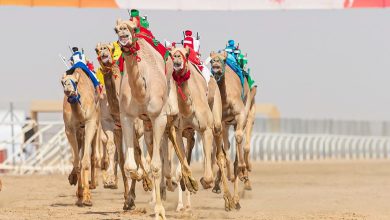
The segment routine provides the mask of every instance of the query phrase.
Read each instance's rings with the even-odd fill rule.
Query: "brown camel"
[[[210,54],[211,60],[212,71],[217,81],[221,94],[223,110],[222,111],[223,132],[224,146],[226,154],[227,162],[228,178],[234,181],[234,202],[238,210],[240,208],[238,190],[238,180],[246,181],[248,177],[247,178],[246,166],[243,155],[244,130],[247,122],[247,117],[252,99],[247,81],[245,79],[244,88],[244,93],[243,91],[240,79],[236,73],[226,64],[227,53],[225,51],[221,53],[215,53],[213,52]],[[234,179],[231,178],[230,163],[230,154],[229,156],[230,144],[228,138],[229,137],[228,132],[230,125],[233,125],[234,129],[236,145],[236,159],[234,165]],[[214,191],[218,191],[220,178],[217,177]]]
[[[114,128],[114,139],[117,153],[118,153],[119,164],[121,171],[125,189],[124,196],[126,202],[130,199],[128,197],[130,192],[131,198],[135,198],[135,187],[136,179],[132,180],[131,188],[129,193],[128,184],[128,180],[125,174],[124,167],[124,155],[122,147],[122,132],[120,120],[119,101],[119,94],[121,83],[122,77],[120,73],[119,67],[114,60],[113,56],[115,48],[114,48],[113,44],[103,44],[99,43],[96,47],[95,50],[98,56],[98,59],[101,66],[101,70],[103,74],[107,96],[109,111],[113,120]],[[135,120],[135,126],[136,140],[138,140],[143,134],[143,128],[142,124],[140,120]],[[135,140],[136,149],[138,149],[137,153],[137,165],[142,165],[141,156],[142,158],[141,150],[139,146],[139,142]],[[147,191],[151,190],[151,181],[145,174],[143,177],[144,189]],[[115,176],[116,178],[116,164],[114,163]],[[125,203],[124,210],[129,208]],[[128,87],[128,84],[124,84],[123,87]]]
[[[193,134],[194,129],[202,138],[204,157],[204,176],[200,181],[205,189],[210,188],[213,180],[211,161],[213,138],[215,141],[217,156],[217,163],[222,173],[222,179],[224,188],[225,210],[230,211],[233,206],[233,200],[228,188],[226,176],[224,172],[225,160],[225,156],[222,147],[222,103],[220,93],[215,79],[211,78],[208,84],[205,79],[198,70],[188,59],[191,50],[188,48],[174,48],[172,52],[174,66],[173,77],[177,84],[178,96],[179,113],[180,119],[178,137],[179,143],[184,147],[181,135],[185,130],[187,134]],[[193,141],[187,145],[187,158],[189,164],[191,157]],[[192,138],[187,136],[187,140]]]
[[[72,186],[78,183],[78,188],[76,194],[78,198],[76,204],[79,206],[90,206],[92,205],[89,187],[89,175],[90,171],[94,172],[94,168],[96,164],[95,152],[97,149],[99,142],[99,134],[100,125],[99,120],[100,108],[95,90],[91,81],[86,74],[79,68],[77,68],[72,71],[68,71],[63,76],[61,82],[64,88],[65,97],[63,103],[63,115],[65,127],[65,131],[69,142],[72,147],[73,161],[73,168],[72,172],[69,176],[69,181]],[[94,174],[90,179],[95,180]],[[91,184],[95,184],[93,180]]]
[[[171,89],[174,85],[169,74],[165,72],[172,72],[173,64],[171,58],[166,60],[140,35],[134,30],[139,28],[136,26],[136,18],[131,21],[126,21],[118,20],[115,29],[122,47],[128,80],[126,82],[122,79],[122,85],[126,83],[130,85],[130,88],[121,87],[120,98],[121,120],[127,152],[126,151],[125,168],[126,175],[134,179],[143,174],[137,167],[134,157],[134,126],[134,121],[138,117],[144,121],[145,127],[152,129],[152,135],[145,133],[145,142],[152,142],[153,148],[150,169],[152,175],[154,190],[156,201],[154,210],[156,219],[166,219],[165,214],[165,210],[162,204],[160,190],[160,184],[162,176],[162,162],[160,156],[160,145],[166,129],[168,127],[168,135],[173,144],[179,159],[183,167],[183,175],[186,185],[190,191],[197,191],[197,184],[190,171],[189,166],[176,141],[176,133],[172,122],[178,113],[176,90]]]

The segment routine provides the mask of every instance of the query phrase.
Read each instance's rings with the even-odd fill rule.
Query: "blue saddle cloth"
[[[234,57],[234,56],[229,53],[228,54],[226,61],[226,64],[237,74],[240,79],[242,87],[242,98],[244,95],[244,84],[245,80],[244,77],[244,73],[243,71]]]
[[[73,72],[76,68],[80,68],[88,75],[92,82],[94,86],[95,87],[99,85],[100,84],[93,72],[83,63],[82,62],[78,62],[72,66],[67,72],[69,71],[69,72],[73,73]]]

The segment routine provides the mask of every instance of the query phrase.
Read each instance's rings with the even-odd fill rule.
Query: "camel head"
[[[222,78],[225,73],[225,68],[227,55],[228,54],[224,51],[219,53],[211,52],[210,54],[211,62],[210,60],[211,66],[211,70],[217,81],[218,81]]]
[[[180,74],[181,72],[181,75],[185,74],[185,71],[188,60],[188,55],[189,57],[190,50],[188,47],[184,48],[176,48],[174,47],[171,52],[172,55],[174,72],[176,74]]]
[[[134,36],[137,31],[138,31],[135,21],[125,20],[118,19],[116,23],[115,30],[115,31],[118,36],[119,43],[123,46],[130,46],[133,42]]]
[[[106,44],[108,43],[98,43],[95,49],[100,65],[106,67],[110,67],[113,63],[113,56],[115,48],[113,44],[112,43]]]
[[[68,100],[72,98],[73,97],[77,97],[79,96],[77,87],[80,76],[80,73],[76,71],[74,71],[73,74],[64,73],[62,77],[61,82],[63,86],[64,90],[64,94],[68,97]]]

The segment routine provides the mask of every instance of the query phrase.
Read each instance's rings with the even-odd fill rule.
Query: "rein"
[[[189,69],[188,68],[188,61],[185,57],[183,53],[180,51],[178,51],[182,57],[183,59],[183,67],[181,71],[179,72],[178,73],[175,69],[174,72],[172,75],[173,79],[175,80],[177,85],[178,91],[184,101],[188,100],[187,99],[181,87],[183,83],[187,81],[190,77],[191,73]]]

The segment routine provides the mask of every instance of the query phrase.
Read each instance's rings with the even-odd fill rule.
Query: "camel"
[[[100,116],[102,128],[102,137],[101,139],[103,148],[104,158],[103,165],[104,163],[103,178],[103,182],[104,188],[118,189],[117,182],[116,172],[117,162],[115,159],[115,155],[116,151],[115,146],[114,130],[115,124],[112,116],[109,110],[109,106],[106,89],[107,88],[103,87],[103,99],[100,100],[101,118]]]
[[[244,130],[247,122],[247,118],[251,105],[252,98],[247,81],[244,84],[244,91],[242,90],[242,86],[238,76],[226,63],[227,53],[224,51],[221,53],[210,52],[212,71],[220,89],[222,101],[222,118],[223,128],[222,128],[224,147],[226,152],[228,177],[230,179],[234,182],[234,196],[233,198],[236,209],[240,209],[238,190],[238,180],[245,181],[248,179],[247,175],[246,166],[243,154]],[[228,132],[230,125],[233,125],[234,129],[236,145],[236,159],[234,165],[234,178],[231,177],[230,164],[230,157],[229,153],[230,145],[228,138],[229,137]],[[219,187],[220,173],[218,173],[213,191],[218,193]]]
[[[63,116],[65,127],[65,133],[72,148],[73,162],[73,169],[68,179],[71,185],[79,184],[76,192],[77,198],[76,206],[92,206],[89,180],[89,174],[92,170],[92,185],[96,184],[95,181],[94,173],[96,162],[95,154],[100,140],[99,134],[100,124],[99,120],[100,108],[95,90],[91,81],[81,68],[77,68],[71,71],[67,71],[62,77],[61,82],[64,88]]]
[[[200,72],[188,59],[190,52],[190,48],[173,48],[172,53],[174,66],[173,77],[177,84],[178,96],[179,113],[180,119],[178,134],[178,139],[179,143],[184,149],[184,144],[182,140],[182,135],[184,131],[188,141],[187,146],[187,159],[189,164],[194,143],[193,138],[194,130],[198,132],[202,138],[204,157],[204,176],[200,181],[205,189],[210,188],[213,180],[211,157],[214,138],[215,142],[217,155],[217,163],[222,174],[222,179],[224,188],[225,210],[230,211],[233,206],[233,200],[228,188],[226,176],[224,172],[225,156],[222,147],[222,105],[221,96],[215,79],[211,78],[208,84]],[[178,207],[183,206],[180,198]],[[187,201],[187,208],[191,204]],[[189,200],[189,194],[187,194],[187,200]]]
[[[119,95],[121,83],[122,78],[120,72],[119,67],[114,60],[113,56],[115,48],[114,48],[113,44],[109,44],[99,43],[95,48],[101,68],[103,74],[107,96],[109,114],[113,120],[113,125],[112,129],[114,132],[114,140],[118,156],[119,164],[121,171],[125,190],[124,195],[125,201],[128,201],[128,196],[129,192],[128,185],[128,180],[125,174],[124,167],[124,153],[122,147],[122,139],[123,139],[120,119],[119,100]],[[135,121],[135,126],[136,140],[138,140],[143,134],[143,127],[141,122],[139,119]],[[146,175],[143,176],[144,184],[144,189],[147,191],[151,190],[151,181]],[[131,196],[135,198],[135,186],[136,180],[132,180],[130,192]],[[143,164],[140,160],[142,154],[138,156],[137,165]],[[135,141],[135,144],[139,150],[138,153],[142,152],[137,141]],[[116,180],[116,164],[114,161],[113,166]],[[128,206],[124,205],[124,210],[128,209]],[[124,87],[129,87],[125,83]],[[110,159],[110,163],[114,160]]]
[[[174,85],[169,73],[173,71],[173,63],[169,56],[166,61],[153,47],[147,40],[148,36],[142,35],[138,33],[139,30],[135,18],[131,21],[127,20],[123,21],[118,18],[115,29],[121,45],[124,58],[127,75],[127,82],[123,80],[119,99],[120,105],[120,115],[126,148],[125,171],[126,175],[132,179],[136,179],[140,176],[145,175],[142,170],[137,168],[134,151],[134,121],[138,117],[144,121],[145,133],[145,141],[151,143],[153,147],[151,154],[152,156],[150,167],[150,171],[152,175],[153,186],[153,191],[156,200],[154,210],[156,219],[166,219],[165,212],[161,199],[160,184],[162,177],[162,159],[160,156],[160,146],[166,130],[178,156],[180,163],[182,164],[183,178],[187,188],[193,192],[197,191],[197,183],[194,179],[188,164],[182,152],[177,143],[175,127],[172,125],[178,113],[177,99],[176,89],[171,89]],[[166,147],[162,147],[162,152],[166,151]],[[122,86],[127,83],[130,88]],[[145,132],[149,128],[153,132]],[[168,156],[164,154],[164,159]]]

